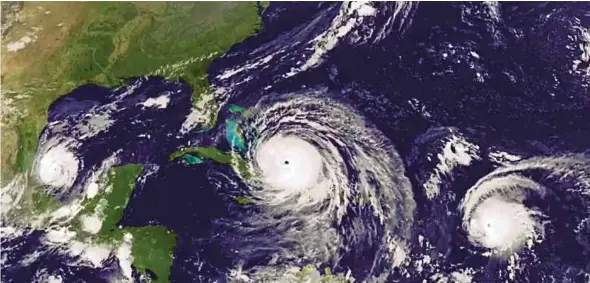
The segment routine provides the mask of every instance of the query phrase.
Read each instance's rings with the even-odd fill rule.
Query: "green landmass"
[[[22,183],[17,185],[25,187],[22,192],[20,188],[15,188],[16,192],[6,188],[1,192],[14,199],[18,194],[22,193],[17,203],[6,204],[10,207],[6,210],[3,203],[2,205],[3,215],[2,220],[5,221],[5,225],[18,227],[30,225],[31,221],[48,216],[48,214],[55,211],[64,205],[42,186],[37,184],[35,180],[26,180],[26,178],[21,178]]]
[[[141,272],[145,272],[147,268],[154,273],[158,277],[151,282],[170,282],[170,270],[173,259],[173,251],[176,245],[177,240],[175,234],[169,231],[165,227],[159,226],[144,226],[140,227],[126,227],[121,230],[133,234],[133,244],[132,249],[133,265]]]
[[[247,162],[234,152],[224,152],[213,146],[201,146],[199,147],[188,147],[179,149],[170,154],[169,159],[171,161],[180,157],[186,160],[187,155],[197,158],[201,161],[206,159],[210,159],[216,162],[226,164],[231,164],[235,166],[234,168],[245,178],[249,178],[251,174],[249,170],[249,166]],[[240,204],[245,205],[255,203],[252,199],[246,196],[231,196],[231,199]],[[199,157],[196,157],[191,154],[193,154]]]
[[[169,160],[173,160],[188,153],[192,153],[203,159],[212,159],[217,162],[222,163],[230,163],[232,160],[232,154],[229,152],[224,152],[220,150],[213,146],[199,146],[197,147],[188,147],[182,148],[170,154]]]
[[[102,226],[99,235],[103,234],[104,235],[117,228],[116,224],[120,221],[123,216],[124,210],[129,200],[135,186],[136,180],[143,169],[143,166],[138,164],[129,164],[112,168],[111,168],[107,174],[108,178],[107,186],[112,188],[105,196],[107,205],[104,211]]]
[[[43,213],[48,211],[52,211],[58,209],[62,204],[54,197],[50,194],[46,192],[41,188],[35,188],[32,192],[33,209],[35,213]]]
[[[73,222],[73,226],[77,233],[77,237],[81,240],[89,238],[96,242],[110,244],[114,244],[122,241],[124,235],[122,230],[115,225],[119,222],[123,215],[124,210],[135,186],[136,179],[143,169],[143,166],[138,164],[129,164],[110,168],[106,175],[107,179],[106,186],[92,198],[85,198],[82,203],[82,208],[77,217]],[[99,215],[102,221],[102,225],[98,233],[92,234],[82,229],[82,217],[89,215]]]
[[[231,198],[239,204],[245,205],[254,203],[254,202],[251,198],[244,196],[232,196]]]
[[[141,271],[148,269],[157,275],[157,279],[153,282],[169,282],[170,269],[173,257],[173,250],[176,244],[176,235],[162,226],[122,227],[117,227],[117,223],[121,220],[125,208],[135,186],[136,180],[143,169],[143,165],[129,164],[112,168],[108,174],[108,186],[112,186],[112,190],[105,197],[107,204],[101,229],[97,236],[104,241],[120,241],[125,233],[130,233],[133,237],[131,253],[133,260],[133,265]]]
[[[3,185],[17,173],[28,171],[31,166],[39,133],[46,122],[46,112],[50,103],[60,96],[85,83],[94,83],[112,87],[120,84],[124,78],[149,74],[163,76],[169,79],[183,78],[193,89],[193,106],[204,100],[203,110],[211,117],[210,123],[214,122],[218,107],[210,98],[210,90],[207,79],[207,67],[213,59],[227,50],[234,44],[253,34],[260,25],[258,9],[266,5],[259,6],[253,2],[25,2],[21,14],[21,23],[16,23],[2,40],[2,88],[3,104],[10,103],[10,108],[15,110],[3,112],[1,133],[2,157],[2,181]],[[7,43],[19,41],[24,36],[35,37],[35,41],[18,51],[8,51]]]
[[[171,161],[177,158],[185,156],[185,154],[192,154],[203,160],[210,159],[216,162],[225,164],[229,164],[234,165],[236,170],[245,178],[250,177],[249,165],[243,158],[234,152],[224,152],[220,150],[214,146],[199,146],[195,147],[189,147],[181,148],[173,152],[169,156],[169,160]]]
[[[131,254],[133,258],[132,264],[140,271],[151,270],[158,278],[153,282],[169,282],[170,268],[173,257],[173,250],[176,244],[176,235],[162,226],[122,227],[116,225],[123,216],[124,210],[135,186],[136,180],[143,169],[143,165],[133,164],[128,164],[111,168],[107,174],[107,185],[110,189],[102,191],[94,197],[84,201],[82,210],[73,226],[77,233],[77,237],[83,239],[91,239],[92,242],[100,244],[117,245],[123,243],[125,233],[129,233],[133,236]],[[91,234],[83,230],[80,217],[102,212],[102,226],[97,234]],[[105,206],[97,211],[101,203]]]
[[[262,7],[253,2],[25,2],[20,14],[20,23],[15,23],[2,40],[2,115],[0,124],[1,164],[0,185],[4,185],[17,175],[30,174],[40,131],[46,124],[48,106],[58,97],[83,84],[92,83],[110,87],[120,85],[123,79],[135,76],[160,75],[168,79],[184,79],[193,88],[192,99],[193,107],[209,116],[209,126],[214,124],[219,106],[214,103],[207,79],[207,67],[214,58],[222,54],[234,44],[253,34],[260,25],[258,10]],[[130,227],[117,227],[141,169],[140,165],[131,164],[111,168],[108,177],[113,190],[100,192],[93,198],[84,200],[80,216],[96,212],[100,206],[104,219],[100,230],[96,235],[82,231],[79,216],[71,223],[79,237],[98,242],[114,244],[120,243],[125,232],[133,235],[132,255],[134,264],[140,271],[148,269],[156,274],[158,282],[168,282],[173,249],[176,243],[176,235],[160,226]],[[26,206],[10,212],[42,213],[57,210],[62,204],[32,181],[25,190]],[[201,154],[194,158],[209,158],[218,162],[229,163],[233,154],[206,147],[198,150]],[[9,50],[7,44],[18,41],[26,36],[34,40],[19,51]],[[239,158],[236,166],[246,172],[247,164]]]

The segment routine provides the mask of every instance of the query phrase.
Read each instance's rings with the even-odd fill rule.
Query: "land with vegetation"
[[[218,107],[213,101],[207,78],[207,69],[212,60],[226,51],[234,44],[253,34],[260,26],[260,12],[267,4],[254,2],[25,2],[10,8],[10,25],[2,31],[1,94],[2,115],[0,128],[1,154],[1,184],[3,188],[15,178],[34,174],[32,166],[39,135],[46,123],[48,107],[55,99],[81,85],[91,83],[112,87],[120,86],[126,78],[148,75],[160,75],[170,79],[183,79],[192,87],[192,106],[206,113],[214,122]],[[168,282],[173,249],[177,240],[174,233],[161,226],[129,227],[117,227],[142,169],[141,165],[130,164],[109,168],[106,185],[95,197],[84,199],[78,216],[100,212],[102,225],[97,233],[85,231],[80,217],[73,218],[70,228],[75,230],[77,236],[102,244],[120,244],[127,233],[133,236],[132,251],[133,264],[140,271],[149,270],[156,274],[158,282]],[[22,221],[24,215],[39,215],[57,210],[62,204],[39,186],[32,177],[26,184],[17,210]],[[223,162],[229,157],[210,148],[206,157]]]

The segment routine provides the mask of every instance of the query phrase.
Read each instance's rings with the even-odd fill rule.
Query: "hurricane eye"
[[[306,189],[317,184],[321,171],[322,157],[319,151],[312,145],[299,137],[291,135],[286,136],[281,135],[272,137],[258,145],[255,157],[255,161],[262,173],[265,185],[278,189],[291,190],[294,192]]]
[[[67,141],[62,141],[56,140],[54,141],[50,141],[42,147],[40,148],[36,162],[35,168],[37,177],[42,184],[57,188],[66,188],[72,186],[77,176],[80,163]]]
[[[403,164],[391,142],[367,120],[350,106],[311,92],[304,95],[291,94],[266,105],[260,104],[249,111],[253,113],[244,124],[248,124],[245,135],[250,142],[245,153],[251,168],[258,173],[253,178],[242,178],[263,214],[251,219],[243,219],[252,227],[278,227],[282,230],[271,242],[269,249],[285,246],[297,247],[293,253],[304,253],[290,256],[296,258],[307,258],[323,262],[329,258],[345,258],[346,266],[358,274],[365,274],[367,266],[352,264],[354,255],[347,253],[341,254],[341,248],[366,252],[368,261],[386,259],[398,266],[407,259],[407,242],[410,236],[415,206],[409,181],[401,172]],[[365,239],[369,239],[374,245],[365,247]]]
[[[588,213],[572,214],[564,218],[560,205],[549,205],[557,199],[566,202],[576,202],[588,198],[584,195],[585,183],[579,181],[587,178],[590,167],[585,158],[575,158],[569,157],[557,158],[548,157],[525,159],[496,169],[480,180],[468,190],[460,206],[463,216],[463,226],[472,244],[489,249],[494,255],[502,257],[509,257],[517,254],[533,252],[538,249],[553,249],[553,245],[579,232],[566,229],[547,229],[547,224],[556,225],[552,222],[567,222],[570,227],[578,227],[588,219]],[[535,205],[531,203],[543,203],[546,205]],[[562,189],[574,187],[577,189]],[[544,174],[532,174],[542,172]]]

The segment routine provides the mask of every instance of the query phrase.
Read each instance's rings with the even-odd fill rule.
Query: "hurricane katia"
[[[248,192],[262,212],[247,219],[242,232],[242,246],[250,246],[258,250],[273,251],[275,261],[286,265],[296,263],[327,263],[339,270],[352,270],[357,277],[374,276],[404,261],[408,242],[411,235],[415,206],[409,182],[405,176],[402,163],[390,141],[352,109],[332,99],[320,96],[319,91],[262,100],[250,110],[250,115],[242,122],[247,143],[245,156],[254,172],[251,177],[243,179],[248,185]],[[276,230],[276,236],[264,238],[256,235],[256,231],[270,228]],[[358,262],[358,266],[352,265],[359,254],[365,254],[369,261]],[[354,269],[364,271],[355,274]]]
[[[40,146],[34,166],[38,179],[42,184],[50,186],[54,188],[68,188],[72,186],[77,176],[80,162],[72,150],[76,142],[62,139],[55,139],[44,142],[40,142]]]
[[[475,244],[489,249],[501,256],[508,256],[526,247],[531,248],[547,240],[552,247],[559,246],[555,241],[566,240],[568,234],[579,243],[580,247],[588,249],[585,243],[587,236],[577,234],[574,228],[584,224],[590,215],[588,208],[590,201],[590,163],[584,155],[555,158],[535,158],[521,161],[505,167],[498,168],[477,182],[467,193],[461,204],[460,208],[463,213],[463,227],[468,233],[469,239]]]

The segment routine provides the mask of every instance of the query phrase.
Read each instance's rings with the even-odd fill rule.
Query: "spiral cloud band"
[[[320,96],[320,91],[275,98],[261,102],[251,110],[251,115],[244,121],[247,144],[245,155],[255,173],[252,178],[244,178],[254,199],[263,209],[262,215],[250,218],[248,227],[279,227],[282,232],[278,241],[266,243],[262,245],[298,246],[294,249],[282,249],[282,258],[301,258],[310,262],[328,262],[335,266],[349,253],[368,251],[364,243],[375,243],[382,248],[375,249],[369,271],[381,265],[395,266],[404,261],[408,241],[410,237],[415,206],[409,182],[404,175],[403,164],[390,141],[352,109],[334,100]],[[261,248],[261,243],[257,243],[257,248]]]
[[[589,249],[583,235],[577,235],[582,232],[566,228],[577,227],[587,222],[590,216],[590,163],[586,156],[569,156],[557,158],[536,158],[520,161],[509,166],[499,168],[482,179],[468,191],[460,206],[463,216],[463,226],[472,242],[477,245],[491,249],[499,255],[510,255],[526,247],[530,248],[545,241],[550,242],[550,246],[559,246],[554,242],[565,236],[552,235],[558,233],[571,234],[573,239],[577,239],[581,249]],[[561,210],[571,210],[566,213]],[[559,228],[555,225],[565,225]]]
[[[76,142],[69,140],[55,139],[44,142],[40,142],[40,146],[37,154],[34,166],[36,171],[36,175],[40,183],[55,188],[68,188],[72,186],[77,176],[80,165],[80,162],[72,150]]]

